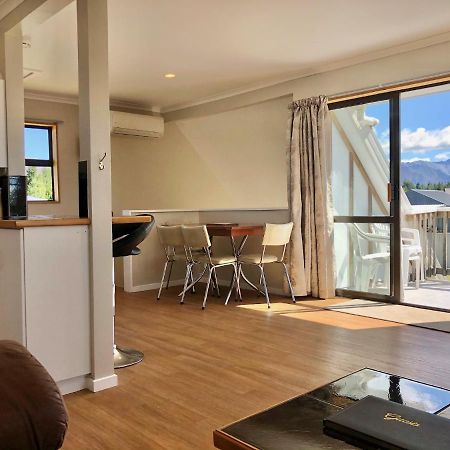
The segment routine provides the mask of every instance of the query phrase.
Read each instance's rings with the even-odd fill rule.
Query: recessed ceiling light
[[[173,73],[167,73],[163,75],[165,76],[164,77],[168,79],[172,79],[176,77],[177,76]]]

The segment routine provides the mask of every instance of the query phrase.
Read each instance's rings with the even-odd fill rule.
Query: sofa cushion
[[[0,450],[48,450],[59,449],[63,443],[68,424],[68,418],[63,399],[55,382],[43,366],[21,345],[12,341],[0,341]]]

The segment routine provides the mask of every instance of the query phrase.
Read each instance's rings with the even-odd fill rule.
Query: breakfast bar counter
[[[46,216],[38,215],[36,216],[30,216],[25,219],[0,219],[0,229],[21,229],[29,227],[37,227],[60,226],[87,225],[91,224],[89,218],[70,217],[66,217]]]
[[[15,340],[23,345],[41,362],[58,384],[63,394],[85,388],[91,373],[91,292],[90,279],[91,265],[89,249],[89,228],[91,223],[90,218],[46,216],[31,216],[21,220],[0,220],[0,339]],[[121,226],[150,221],[151,217],[145,216],[123,217],[111,217],[112,223]]]

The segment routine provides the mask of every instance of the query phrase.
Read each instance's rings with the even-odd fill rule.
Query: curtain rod
[[[450,82],[450,73],[446,73],[430,77],[406,81],[400,83],[396,83],[370,88],[365,90],[349,92],[328,97],[328,103],[330,104],[353,99],[366,97],[378,94],[414,89],[443,83]]]

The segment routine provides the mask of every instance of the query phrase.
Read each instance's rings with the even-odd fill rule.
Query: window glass
[[[29,159],[50,160],[50,135],[48,127],[35,127],[25,126],[25,158]]]
[[[25,124],[24,137],[25,135],[25,158],[27,185],[27,201],[55,201],[55,161],[54,159],[55,153],[53,146],[54,125]]]

